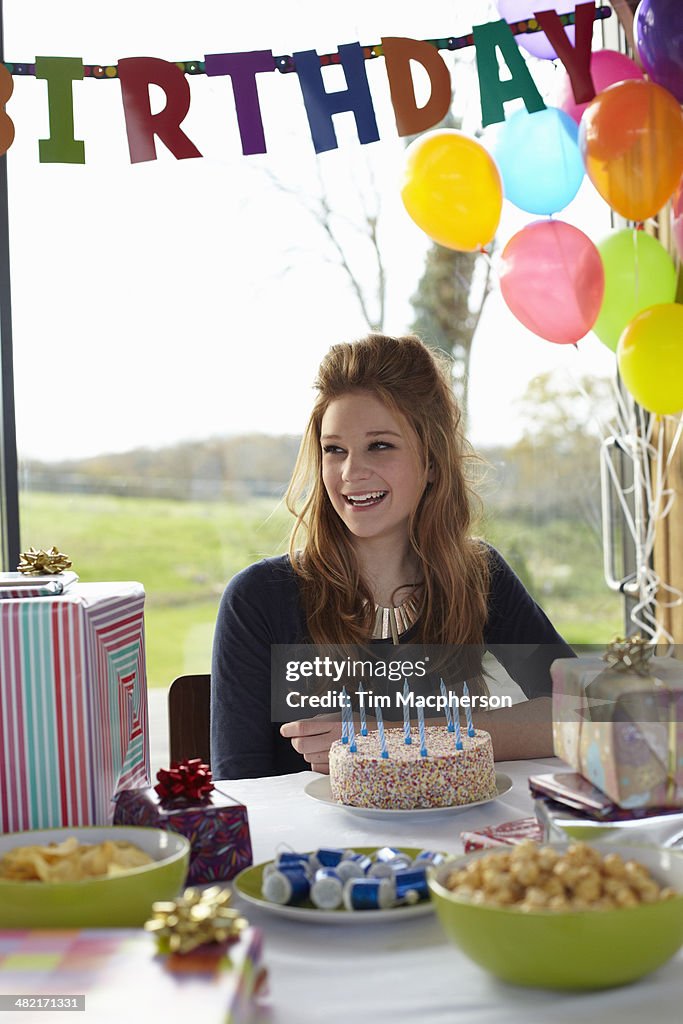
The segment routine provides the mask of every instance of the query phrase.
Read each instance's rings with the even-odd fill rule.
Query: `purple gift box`
[[[117,797],[114,818],[114,825],[140,826],[166,829],[183,834],[191,843],[190,865],[187,880],[187,884],[202,884],[231,879],[244,868],[252,864],[252,847],[246,807],[219,789],[214,788],[207,799],[195,802],[183,801],[173,802],[161,801],[153,787],[122,791]]]

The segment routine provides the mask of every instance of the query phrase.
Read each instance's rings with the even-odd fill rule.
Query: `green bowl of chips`
[[[189,864],[190,844],[185,837],[173,832],[152,828],[112,826],[63,828],[0,835],[0,928],[17,928],[139,927],[149,918],[153,901],[172,899],[182,891]]]
[[[431,872],[429,886],[436,913],[449,939],[471,960],[507,983],[551,989],[578,990],[602,989],[629,983],[657,969],[673,956],[683,944],[683,851],[644,845],[578,844],[604,855],[619,854],[623,861],[636,861],[645,867],[658,885],[675,891],[668,898],[605,909],[552,909],[499,904],[468,894],[467,887],[456,884],[463,876],[455,873],[490,855],[498,855],[504,851],[481,850],[449,861]],[[546,846],[564,855],[570,846],[552,843]],[[488,861],[494,873],[488,880],[505,887],[495,879],[496,861]]]

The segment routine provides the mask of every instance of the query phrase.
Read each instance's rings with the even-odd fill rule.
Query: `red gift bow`
[[[214,786],[210,767],[199,758],[193,758],[171,763],[170,769],[160,769],[157,773],[158,784],[154,788],[162,801],[169,801],[181,799],[192,801],[201,801],[207,799]]]

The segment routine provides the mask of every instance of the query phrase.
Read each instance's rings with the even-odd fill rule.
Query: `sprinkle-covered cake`
[[[331,746],[329,759],[331,791],[334,799],[351,806],[391,809],[431,808],[460,805],[491,798],[497,794],[492,744],[489,733],[480,729],[470,738],[463,729],[463,750],[456,750],[454,736],[446,727],[432,726],[425,729],[428,756],[421,756],[419,737],[414,729],[411,744],[405,744],[403,729],[386,730],[387,758],[382,758],[378,733],[373,731],[365,737],[356,733],[356,753],[351,751],[348,744],[337,741]]]

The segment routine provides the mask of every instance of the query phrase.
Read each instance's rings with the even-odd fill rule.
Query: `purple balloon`
[[[634,35],[637,51],[643,66],[650,79],[672,93],[679,102],[683,102],[683,3],[679,0],[640,0],[634,19]]]
[[[533,16],[535,11],[555,10],[559,14],[574,12],[576,4],[580,0],[556,0],[552,3],[545,0],[497,0],[497,8],[502,18],[509,23],[527,20]],[[522,33],[515,36],[517,43],[530,54],[539,58],[550,60],[555,60],[558,56],[543,32]],[[575,26],[564,27],[572,47],[575,43]]]

